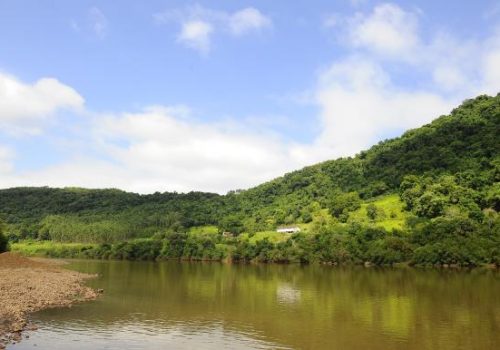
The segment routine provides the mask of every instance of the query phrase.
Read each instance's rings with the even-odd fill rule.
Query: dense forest
[[[143,195],[113,189],[95,190],[76,188],[15,188],[0,190],[0,220],[4,222],[2,229],[13,248],[27,253],[42,253],[54,256],[130,259],[160,259],[165,258],[275,262],[367,263],[380,264],[408,263],[423,265],[448,264],[471,265],[500,264],[500,94],[495,97],[482,96],[466,101],[448,115],[439,117],[431,123],[407,132],[400,137],[382,142],[355,156],[328,161],[301,169],[251,189],[232,191],[225,195],[197,192],[183,194],[166,192]],[[290,234],[277,233],[276,228],[283,225],[300,226],[301,232]],[[2,246],[2,234],[0,230],[0,250]]]

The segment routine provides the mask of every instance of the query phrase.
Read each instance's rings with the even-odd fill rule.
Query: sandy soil
[[[28,317],[30,313],[43,309],[53,307],[69,306],[76,302],[94,299],[98,296],[94,290],[83,285],[84,280],[95,276],[84,274],[78,272],[67,270],[61,267],[61,261],[54,261],[43,259],[31,259],[10,253],[2,253],[0,257],[0,349],[4,348],[8,343],[20,341],[22,331],[26,329],[36,329],[36,326],[28,324]]]

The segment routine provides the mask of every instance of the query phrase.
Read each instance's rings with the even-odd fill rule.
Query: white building
[[[294,233],[299,232],[301,231],[299,227],[297,226],[282,226],[277,228],[276,232],[283,233]]]

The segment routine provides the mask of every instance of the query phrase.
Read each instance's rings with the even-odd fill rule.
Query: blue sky
[[[404,130],[421,125],[450,110],[464,99],[481,93],[496,94],[500,87],[500,5],[495,1],[399,1],[343,0],[339,1],[147,1],[0,1],[0,187],[28,185],[115,187],[138,192],[203,190],[223,193],[230,189],[245,188],[315,162],[353,154],[385,138],[398,135]]]

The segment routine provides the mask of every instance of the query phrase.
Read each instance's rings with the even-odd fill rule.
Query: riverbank
[[[0,350],[12,342],[19,342],[22,338],[22,331],[28,328],[33,329],[35,325],[28,325],[28,318],[31,313],[44,309],[54,307],[64,307],[69,306],[76,302],[95,299],[98,293],[82,284],[85,280],[94,276],[64,269],[61,265],[61,261],[54,261],[43,259],[30,259],[11,253],[2,253],[0,257],[0,301]]]
[[[470,258],[470,253],[458,251],[450,242],[450,248],[438,244],[439,251],[411,245],[401,237],[393,236],[388,237],[386,242],[378,240],[361,240],[349,235],[315,234],[302,234],[289,236],[286,241],[274,242],[264,239],[254,242],[237,238],[226,238],[219,235],[187,234],[176,234],[166,239],[145,238],[108,244],[68,243],[28,240],[11,244],[12,251],[28,257],[111,260],[152,261],[176,260],[183,261],[206,261],[230,263],[257,263],[338,265],[393,266],[436,268],[498,268],[500,264],[496,250],[493,246],[486,250],[479,250],[477,255]],[[389,246],[383,245],[391,241]]]

